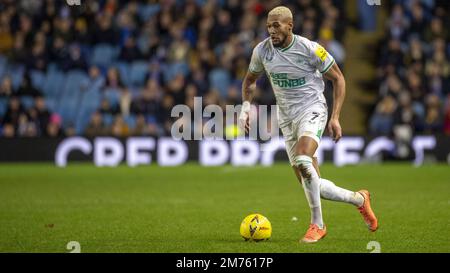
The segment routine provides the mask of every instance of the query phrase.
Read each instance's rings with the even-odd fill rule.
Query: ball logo
[[[253,236],[257,229],[257,226],[252,227],[252,225],[251,223],[249,227],[250,235]]]
[[[256,216],[251,220],[249,227],[250,233],[252,237],[253,235],[256,231],[258,226],[257,224],[259,224],[259,220],[258,215],[254,215]],[[255,223],[256,221],[256,225]]]

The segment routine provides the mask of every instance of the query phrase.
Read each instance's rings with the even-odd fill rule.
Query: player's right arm
[[[256,82],[261,73],[263,72],[264,68],[260,59],[258,46],[253,51],[251,61],[247,72],[244,78],[242,85],[242,102],[243,100],[241,112],[239,118],[241,124],[245,129],[246,132],[249,132],[250,128],[249,123],[249,114],[251,106],[251,102],[253,98],[253,93],[256,87]]]
[[[245,101],[251,102],[253,98],[253,91],[255,90],[256,86],[256,82],[260,75],[253,72],[252,73],[249,69],[246,74],[243,81],[242,86],[242,102],[247,102]]]
[[[244,127],[246,132],[248,133],[250,129],[249,122],[249,114],[251,107],[251,102],[253,98],[253,91],[255,90],[256,86],[256,80],[258,79],[259,75],[254,73],[250,71],[248,71],[243,81],[242,86],[242,102],[243,100],[241,112],[239,118],[241,125]]]

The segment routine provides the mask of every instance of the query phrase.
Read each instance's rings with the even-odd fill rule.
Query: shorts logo
[[[317,133],[317,137],[320,139],[322,135],[322,129],[319,129]]]
[[[315,52],[316,56],[319,57],[322,62],[324,62],[325,61],[328,54],[328,53],[323,47],[319,45]]]

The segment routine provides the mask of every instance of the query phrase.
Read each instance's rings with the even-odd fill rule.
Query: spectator
[[[398,106],[395,111],[394,116],[394,125],[406,125],[412,130],[419,130],[421,121],[420,118],[413,107],[410,94],[406,91],[402,91],[399,95],[399,102]]]
[[[135,38],[131,36],[130,36],[126,39],[124,47],[122,47],[119,57],[119,59],[124,61],[130,63],[136,60],[138,60],[142,58],[142,56],[138,47],[137,47]]]
[[[9,76],[7,76],[3,78],[3,79],[0,86],[0,97],[6,97],[8,98],[12,96],[14,92],[13,90],[11,77]]]
[[[10,26],[7,24],[3,22],[0,22],[0,53],[4,53],[9,51],[13,47],[13,43],[14,41],[10,31]]]
[[[130,130],[130,135],[137,136],[147,135],[146,134],[146,129],[147,125],[146,123],[145,116],[141,114],[136,116],[136,123],[134,128]]]
[[[173,97],[168,94],[165,94],[162,99],[161,106],[161,108],[157,117],[158,122],[163,125],[164,129],[166,133],[170,132],[171,122],[172,124],[171,111],[174,106],[175,106],[175,102],[173,98]]]
[[[446,105],[444,112],[445,113],[444,120],[444,133],[448,136],[450,136],[450,93],[448,96],[447,94]]]
[[[62,129],[62,120],[60,116],[56,114],[52,114],[50,118],[49,122],[47,125],[46,132],[46,136],[49,137],[54,138],[65,137],[64,132]]]
[[[135,114],[142,114],[146,116],[151,116],[156,117],[159,111],[159,86],[155,81],[149,80],[146,87],[142,90],[140,95],[132,102],[131,107],[131,112]]]
[[[92,137],[105,135],[109,133],[109,132],[108,128],[104,125],[101,113],[99,112],[95,112],[91,117],[90,123],[88,125],[85,131],[85,135],[89,137]]]
[[[404,40],[406,39],[405,34],[406,36],[407,29],[409,26],[409,21],[407,17],[405,16],[403,7],[399,4],[396,4],[393,8],[391,15],[388,21],[388,29],[392,38],[396,40]]]
[[[2,136],[6,138],[11,138],[15,137],[16,134],[15,133],[14,125],[9,123],[7,123],[3,125],[2,132]]]
[[[87,69],[87,63],[85,59],[82,55],[81,48],[78,44],[74,44],[69,47],[69,51],[67,59],[64,60],[62,64],[62,68],[64,71],[73,70],[77,70],[75,69],[86,71]]]
[[[108,69],[105,86],[103,87],[106,89],[114,89],[118,90],[123,88],[125,87],[121,79],[120,73],[116,67],[112,67]]]
[[[69,57],[69,50],[67,45],[66,42],[63,37],[59,36],[57,36],[53,41],[52,46],[50,50],[50,58],[62,69],[65,67]]]
[[[94,65],[89,68],[88,79],[83,83],[82,84],[82,88],[85,90],[95,90],[99,91],[103,88],[105,84],[105,80],[101,73],[100,69],[96,66]]]
[[[124,121],[123,117],[119,115],[117,115],[112,125],[111,131],[113,136],[120,137],[125,137],[129,135],[130,134],[130,130],[128,126]]]
[[[80,107],[69,111],[74,117],[80,117],[93,111],[108,112],[108,116],[120,115],[112,121],[116,128],[122,126],[126,116],[127,121],[143,116],[145,123],[139,118],[139,130],[142,134],[153,135],[169,134],[173,121],[170,116],[171,108],[177,104],[192,104],[194,96],[203,96],[206,103],[216,103],[222,106],[227,103],[240,103],[239,90],[227,88],[239,84],[245,75],[253,47],[261,40],[267,37],[264,14],[273,7],[274,2],[243,1],[168,1],[158,4],[154,1],[126,1],[109,0],[105,1],[87,1],[81,9],[74,9],[59,1],[45,1],[18,7],[20,2],[8,1],[0,12],[0,38],[4,37],[0,54],[7,57],[6,71],[5,75],[13,75],[14,83],[19,74],[32,75],[33,84],[43,93],[36,93],[31,86],[29,78],[24,79],[28,87],[23,87],[19,94],[44,95],[46,101],[51,102],[50,108],[61,109],[58,104],[66,88],[67,71],[88,69],[88,77],[73,86],[85,92],[70,91],[75,102],[80,102]],[[346,24],[345,7],[337,1],[322,1],[318,3],[303,0],[290,5],[296,17],[295,31],[314,40],[319,37],[341,66],[344,58],[341,45]],[[38,134],[52,136],[73,135],[75,124],[63,124],[48,117],[53,114],[44,110],[46,118],[42,118],[39,110],[35,107],[27,113],[29,121],[37,124]],[[148,82],[145,87],[132,86],[133,82],[121,80],[132,78],[127,73],[131,72],[130,66],[121,64],[120,71],[113,66],[117,61],[131,63],[137,61],[149,61]],[[424,30],[436,46],[445,49],[445,43],[437,40],[447,38],[442,35],[443,20]],[[90,55],[99,44],[109,44],[113,50],[104,53],[101,68],[91,65]],[[91,128],[80,128],[86,132],[112,133],[111,128],[103,130],[103,120],[98,121],[94,113]],[[9,97],[14,96],[15,87],[7,80],[2,80],[0,96]],[[259,103],[275,104],[275,97],[264,95],[271,92],[260,92],[255,98]],[[265,78],[260,83],[269,91],[271,86]],[[106,97],[112,104],[107,107],[100,101]],[[439,54],[435,63],[439,66],[443,65]],[[430,85],[425,78],[420,83],[425,87]],[[437,80],[431,86],[438,87]],[[17,126],[18,117],[12,125]],[[100,90],[110,93],[99,94]],[[424,48],[426,57],[429,52]],[[110,123],[109,117],[104,123]],[[441,78],[446,79],[445,72]]]
[[[95,29],[93,39],[95,44],[99,44],[103,43],[113,45],[117,45],[118,41],[118,34],[112,23],[112,18],[111,14],[106,13],[99,15],[99,16],[97,20],[97,28]]]
[[[20,85],[18,90],[17,93],[18,96],[30,96],[34,97],[41,96],[42,94],[42,92],[33,86],[31,82],[30,76],[27,74],[23,77],[22,81],[21,85]]]
[[[34,44],[32,48],[31,55],[29,58],[26,58],[27,68],[28,70],[32,70],[34,69],[42,71],[44,71],[47,69],[48,61],[48,56],[46,50],[45,52],[46,45],[42,42],[38,42]]]
[[[30,120],[28,116],[24,113],[21,113],[18,120],[17,131],[17,135],[20,137],[34,137],[38,136],[38,125],[32,120]]]
[[[87,46],[92,43],[91,42],[92,40],[91,33],[88,32],[87,22],[86,19],[81,17],[82,18],[77,18],[74,25],[74,36],[73,40],[79,43],[83,46]]]
[[[388,135],[392,133],[393,123],[394,122],[393,117],[394,112],[396,108],[396,104],[395,99],[391,96],[387,96],[381,100],[378,104],[375,112],[370,121],[370,133],[377,135]]]
[[[440,105],[440,100],[438,96],[434,95],[429,95],[426,100],[426,113],[424,126],[425,132],[431,134],[435,134],[439,132],[442,132],[443,118]]]
[[[129,89],[127,88],[125,88],[120,91],[119,108],[119,112],[120,112],[122,116],[128,116],[130,115],[132,99],[132,95]]]
[[[115,105],[111,105],[108,99],[102,99],[100,106],[99,111],[102,115],[106,115],[105,114],[114,116],[115,115],[118,113],[118,110],[116,106]]]
[[[388,25],[389,33],[381,43],[381,49],[378,57],[380,61],[378,70],[381,80],[379,86],[379,95],[380,99],[388,95],[393,97],[399,105],[395,114],[395,124],[408,124],[417,133],[438,134],[446,131],[446,112],[441,100],[446,97],[450,89],[450,64],[448,60],[449,35],[444,26],[448,16],[448,10],[445,3],[440,1],[401,1],[393,6]],[[372,116],[372,120],[379,120],[378,105]]]
[[[19,120],[19,116],[24,113],[24,110],[22,106],[18,97],[14,96],[10,98],[8,107],[4,116],[3,123],[8,123],[13,124],[16,128]]]
[[[28,54],[24,44],[24,35],[20,32],[15,34],[13,47],[9,54],[11,61],[15,63],[24,63],[29,60],[27,60]]]
[[[30,112],[34,112],[36,114],[30,114],[38,123],[40,132],[45,132],[47,127],[50,120],[51,114],[49,110],[48,110],[46,106],[44,97],[39,96],[35,98],[35,104],[34,108],[31,109]]]

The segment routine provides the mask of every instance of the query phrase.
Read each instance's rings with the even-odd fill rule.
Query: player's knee
[[[306,155],[310,152],[309,151],[308,147],[300,146],[298,146],[296,150],[297,154],[304,155]]]
[[[312,162],[312,158],[306,155],[300,155],[295,157],[295,163],[298,168],[300,173],[303,178],[307,179],[311,178],[311,175],[313,166]]]

